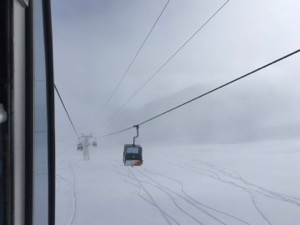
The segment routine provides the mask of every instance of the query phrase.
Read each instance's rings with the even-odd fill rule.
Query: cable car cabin
[[[92,144],[93,147],[97,147],[97,142],[95,140]]]
[[[81,143],[80,142],[77,146],[77,150],[79,151],[83,151],[83,144]]]
[[[124,144],[123,161],[125,166],[141,166],[143,162],[142,157],[142,148],[140,145],[126,144],[125,146]]]

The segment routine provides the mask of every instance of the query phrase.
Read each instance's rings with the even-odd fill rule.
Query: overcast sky
[[[155,77],[150,83],[117,114],[109,122],[107,119],[207,20],[226,1],[212,0],[171,0],[139,55],[103,114],[103,107],[151,28],[167,1],[163,0],[71,0],[52,0],[53,37],[54,45],[55,80],[75,125],[79,133],[100,135],[131,126],[226,82],[291,52],[299,48],[300,32],[299,26],[300,16],[300,2],[296,0],[231,0],[208,25],[194,37]],[[288,132],[292,137],[296,133],[300,123],[299,54],[283,61],[237,83],[141,127],[139,141],[158,143],[180,142],[222,142],[252,139],[273,134],[276,138]],[[77,140],[58,99],[56,99],[56,126],[57,140]],[[109,138],[108,142],[131,142],[133,131]]]

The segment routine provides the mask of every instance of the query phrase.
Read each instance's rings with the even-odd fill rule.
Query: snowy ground
[[[156,147],[144,146],[144,163],[142,167],[124,167],[122,161],[122,146],[116,148],[90,147],[90,160],[84,162],[81,152],[76,151],[76,147],[57,143],[57,181],[56,194],[57,210],[56,215],[57,225],[92,225],[96,224],[115,225],[141,225],[178,224],[191,225],[195,224],[214,225],[224,224],[233,225],[243,224],[262,225],[295,225],[300,224],[300,140],[283,140],[281,141],[263,142],[223,145],[209,145],[166,147]]]

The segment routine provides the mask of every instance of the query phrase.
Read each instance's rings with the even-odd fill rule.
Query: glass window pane
[[[43,18],[42,0],[36,0],[34,3],[34,73],[35,77],[34,82],[34,210],[33,208],[34,216],[34,225],[48,224],[48,123],[47,94],[47,90],[45,60],[45,50]]]

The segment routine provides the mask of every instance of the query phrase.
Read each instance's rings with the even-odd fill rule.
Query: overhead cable
[[[99,136],[99,138],[102,138],[114,135],[120,133],[124,132],[131,129],[135,128],[135,126],[131,126],[133,127],[124,128],[126,129],[119,130],[115,132],[110,133],[105,135]]]
[[[127,130],[135,128],[136,126],[140,126],[145,124],[164,115],[184,106],[207,95],[208,95],[229,85],[236,82],[253,74],[270,66],[279,62],[296,54],[300,52],[300,49],[297,50],[292,52],[267,64],[256,69],[228,82],[213,89],[205,93],[200,95],[181,104],[176,106],[157,115],[150,118],[131,127],[121,130],[114,132],[108,135],[101,136],[101,137],[105,137],[109,136],[126,131]]]
[[[168,0],[164,6],[162,10],[157,18],[155,22],[152,26],[146,37],[139,48],[135,55],[128,66],[123,75],[119,81],[117,85],[114,89],[112,93],[109,98],[105,104],[101,114],[100,114],[101,116],[106,109],[106,108],[117,91],[120,85],[124,79],[134,62],[144,46],[150,35],[161,17],[166,8],[170,1],[171,0]]]
[[[68,110],[67,110],[63,100],[55,84],[54,83],[54,87],[57,94],[60,100],[60,103],[61,101],[63,107],[70,122],[73,128],[74,132],[75,132],[77,137],[79,136],[77,131],[71,118],[68,112]]]
[[[293,55],[297,53],[299,53],[300,49],[297,50],[276,60],[269,63],[250,72],[237,78],[226,83],[211,90],[192,99],[183,103],[168,110],[142,122],[136,125],[142,125],[161,116],[177,109],[194,101],[199,99],[203,97],[227,86],[233,83],[246,77],[274,64]]]
[[[143,89],[159,72],[176,56],[192,39],[209,23],[221,10],[221,9],[225,7],[225,5],[231,0],[227,0],[210,18],[196,30],[197,31],[192,34],[180,47],[180,48],[175,51],[161,66],[157,69],[155,73],[150,76],[146,82],[142,84],[140,88],[135,92],[118,108],[108,119],[109,120],[113,118],[117,113],[123,109],[125,105],[126,105]]]

